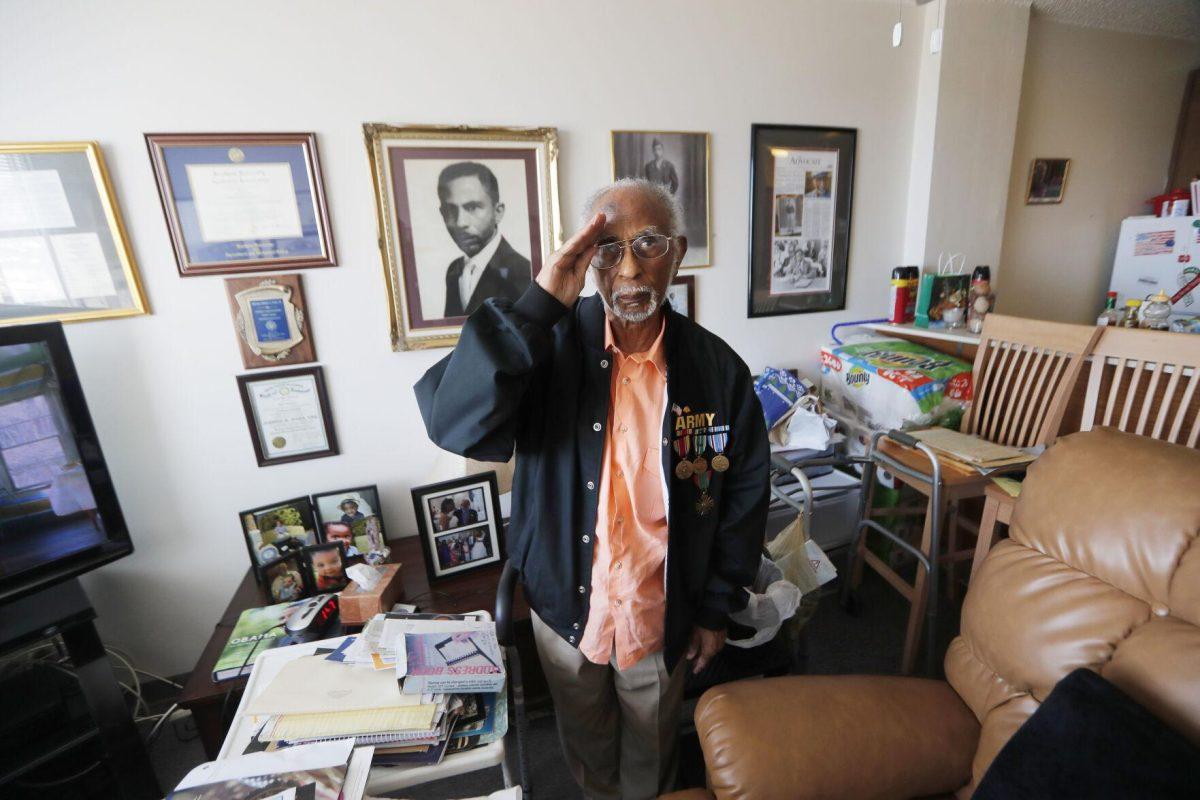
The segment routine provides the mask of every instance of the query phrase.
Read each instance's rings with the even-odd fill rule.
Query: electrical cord
[[[284,626],[286,622],[280,622],[263,632],[260,637],[254,644],[239,669],[238,678],[249,664],[259,646],[266,638],[266,634]],[[230,685],[224,696],[220,713],[218,719],[224,724],[229,702],[234,686]]]

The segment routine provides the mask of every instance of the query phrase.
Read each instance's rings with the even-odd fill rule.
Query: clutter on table
[[[823,413],[815,385],[811,380],[797,377],[785,370],[767,366],[756,380],[754,387],[763,409],[772,452],[788,452],[800,450],[824,451],[841,437],[835,433],[836,421]]]

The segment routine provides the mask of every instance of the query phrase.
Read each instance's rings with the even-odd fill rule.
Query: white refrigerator
[[[1168,217],[1139,216],[1126,218],[1122,223],[1108,291],[1118,292],[1117,308],[1122,308],[1127,299],[1140,299],[1145,301],[1162,290],[1172,298],[1172,321],[1185,319],[1194,326],[1200,325],[1200,217]]]

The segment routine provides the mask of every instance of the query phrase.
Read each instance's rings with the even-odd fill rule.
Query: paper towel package
[[[917,343],[888,337],[871,337],[851,340],[842,345],[826,344],[821,347],[821,395],[826,405],[854,418],[875,430],[936,425],[957,429],[972,395],[971,365],[965,361],[943,354]]]

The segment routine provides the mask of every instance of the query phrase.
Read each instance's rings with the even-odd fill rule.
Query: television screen
[[[20,595],[78,574],[133,551],[60,324],[47,324],[0,328],[0,598]]]

